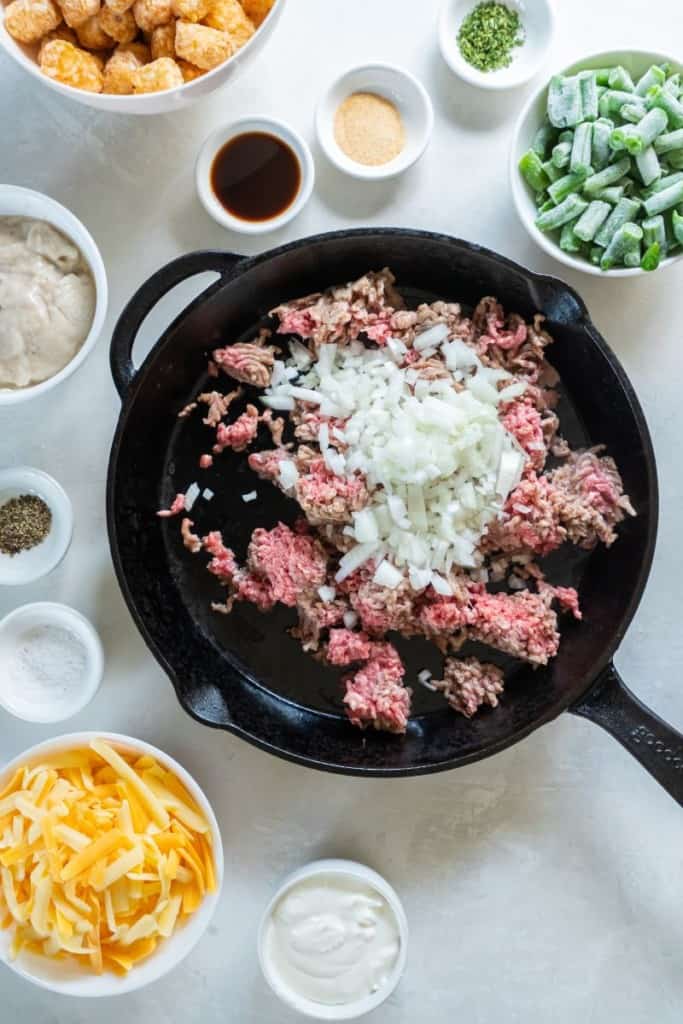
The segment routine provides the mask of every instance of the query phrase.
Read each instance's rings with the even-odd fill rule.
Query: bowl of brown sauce
[[[315,173],[313,159],[308,145],[296,131],[284,122],[267,117],[253,116],[243,118],[217,129],[205,141],[200,151],[196,166],[196,183],[199,197],[207,213],[218,223],[227,229],[247,234],[259,234],[274,231],[282,227],[299,213],[310,197],[314,185]]]

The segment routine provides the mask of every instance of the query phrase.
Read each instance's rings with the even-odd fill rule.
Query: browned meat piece
[[[559,644],[559,634],[557,628],[557,616],[550,606],[548,595],[531,594],[528,590],[512,594],[483,592],[473,598],[474,614],[473,624],[468,631],[470,638],[489,645],[516,658],[538,665],[545,665],[557,652]]]
[[[316,457],[305,467],[306,471],[300,476],[295,485],[296,498],[310,523],[314,525],[325,523],[342,524],[352,522],[353,514],[367,503],[368,496],[364,481],[361,477],[350,478],[337,476],[329,470],[322,458]]]
[[[369,578],[358,584],[353,584],[349,596],[352,607],[358,614],[364,630],[374,636],[381,636],[391,630],[396,630],[406,636],[414,635],[417,631],[415,604],[416,595],[407,580],[394,589],[378,585]]]
[[[452,708],[470,719],[482,705],[487,705],[492,708],[498,707],[498,698],[504,688],[504,675],[501,669],[490,663],[484,663],[473,657],[463,659],[447,658],[444,665],[444,678],[440,680],[433,680],[431,685],[438,691],[442,693]]]
[[[300,594],[297,601],[297,610],[299,618],[298,626],[291,629],[291,635],[300,641],[304,650],[308,652],[313,652],[319,649],[323,632],[327,630],[342,624],[344,615],[349,609],[348,603],[343,599],[337,598],[332,602],[322,602],[317,595],[309,593]]]
[[[213,427],[217,427],[223,418],[227,415],[231,404],[242,396],[243,391],[240,387],[227,394],[225,394],[215,391],[199,394],[198,401],[208,406],[207,416],[201,421],[206,425]]]
[[[258,341],[249,343],[238,343],[213,351],[213,359],[220,369],[233,379],[258,388],[265,388],[270,384],[276,349],[265,344],[265,336],[270,336],[268,331],[264,336],[260,336]]]
[[[192,532],[193,521],[186,517],[181,521],[181,534],[184,546],[192,553],[198,553],[202,548],[202,542],[200,538]]]
[[[599,455],[599,449],[573,453],[564,465],[549,474],[549,479],[553,488],[558,516],[571,542],[585,549],[592,549],[599,541],[609,547],[616,539],[615,526],[628,515],[636,515],[629,499],[623,492],[623,484],[613,458]]]

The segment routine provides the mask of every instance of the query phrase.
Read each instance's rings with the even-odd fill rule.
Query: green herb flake
[[[524,34],[518,12],[499,2],[484,2],[477,5],[463,21],[458,34],[457,40],[461,54],[468,63],[480,71],[488,72],[507,67],[512,63],[512,50],[524,42]]]

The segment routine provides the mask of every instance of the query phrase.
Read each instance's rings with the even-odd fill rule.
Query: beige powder
[[[401,117],[395,106],[383,97],[372,93],[358,92],[347,97],[338,108],[335,115],[334,128],[335,139],[342,150],[348,157],[358,163],[369,166],[378,166],[393,160],[405,146],[405,132]]]

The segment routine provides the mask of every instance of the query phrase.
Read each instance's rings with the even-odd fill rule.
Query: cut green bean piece
[[[544,213],[550,210],[555,208],[555,203],[551,199],[547,199],[543,204],[538,207],[538,214]]]
[[[560,204],[569,194],[580,191],[583,186],[590,168],[579,170],[575,172],[565,175],[554,182],[548,187],[548,193],[550,197],[556,204]]]
[[[542,164],[543,169],[550,182],[555,182],[562,176],[563,172],[552,163],[552,159],[549,159]]]
[[[581,72],[579,76],[582,106],[582,114],[584,121],[594,122],[598,117],[599,111],[599,103],[597,79],[595,73],[591,71]]]
[[[633,124],[640,122],[647,112],[647,108],[644,102],[640,103],[624,103],[620,110],[620,115],[623,120]]]
[[[683,171],[679,171],[663,177],[654,182],[643,194],[643,198],[647,198],[652,195],[665,189],[683,180]]]
[[[558,128],[565,128],[572,127],[582,121],[582,100],[580,84],[578,77],[566,77],[559,75],[552,78],[549,88],[547,107],[548,117],[552,125]]]
[[[593,240],[596,234],[611,212],[611,207],[609,203],[602,201],[594,200],[589,205],[579,219],[574,227],[574,232],[579,239],[585,242],[589,242]]]
[[[551,160],[555,167],[562,169],[569,165],[572,151],[572,143],[566,141],[558,142],[558,144],[553,148]]]
[[[611,68],[599,68],[592,71],[595,75],[597,84],[600,86],[607,86],[608,84]]]
[[[557,229],[580,216],[589,204],[573,191],[565,200],[553,209],[539,215],[535,222],[537,227],[543,231],[549,231]]]
[[[614,123],[610,120],[604,119],[600,119],[594,122],[593,127],[591,143],[591,163],[596,171],[600,171],[609,164],[612,156],[611,148],[609,142],[611,133],[614,127]]]
[[[591,246],[589,253],[589,258],[590,262],[596,265],[600,264],[604,250],[598,246]]]
[[[653,146],[649,146],[646,150],[636,156],[635,161],[639,174],[644,185],[648,186],[662,176],[662,170],[657,155]]]
[[[640,251],[640,246],[643,236],[643,232],[640,226],[633,222],[627,222],[619,227],[612,237],[603,255],[600,265],[603,270],[607,270],[624,261],[625,254],[635,250]]]
[[[646,96],[646,100],[647,104],[650,109],[660,109],[666,114],[668,122],[668,127],[674,130],[679,128],[683,128],[683,103],[661,86],[657,85],[649,90]]]
[[[647,249],[656,242],[658,244],[663,252],[667,246],[666,229],[664,218],[661,214],[654,217],[644,219],[641,224],[644,236],[644,243]]]
[[[642,152],[652,144],[659,135],[666,131],[668,120],[666,112],[660,108],[652,108],[637,125],[632,126],[632,131],[627,134],[625,145],[628,152],[635,156]]]
[[[683,128],[670,132],[664,133],[658,136],[654,143],[655,149],[660,155],[674,151],[683,150]]]
[[[682,180],[655,194],[645,199],[643,204],[648,217],[652,217],[676,206],[683,201],[683,180]]]
[[[595,194],[595,199],[603,201],[608,203],[614,205],[624,196],[624,185],[616,185],[614,186],[610,186],[601,190]]]
[[[537,155],[543,159],[546,157],[555,141],[557,133],[549,121],[545,120],[536,133],[531,147]]]
[[[611,89],[629,92],[634,92],[635,85],[629,72],[622,66],[616,66],[611,69],[608,78],[608,85]]]
[[[642,257],[640,265],[643,270],[650,272],[655,270],[659,267],[661,255],[661,248],[659,242],[652,242],[646,249]]]
[[[623,197],[612,210],[608,217],[594,237],[595,243],[603,247],[607,247],[615,234],[624,224],[633,220],[636,216],[640,207],[640,202]]]
[[[592,142],[592,131],[593,127],[590,122],[583,122],[576,127],[571,151],[570,166],[570,172],[584,172],[587,176],[588,170],[591,166]]]
[[[519,162],[519,168],[524,177],[532,189],[536,191],[543,191],[550,183],[548,178],[545,172],[540,157],[530,148],[521,158]]]
[[[674,209],[672,216],[672,227],[673,235],[677,243],[683,244],[683,215],[678,210]]]
[[[624,157],[613,164],[588,177],[584,183],[583,189],[587,194],[592,195],[604,188],[617,183],[620,179],[630,171],[631,163],[628,157]]]
[[[579,253],[582,249],[582,243],[581,239],[577,237],[574,231],[575,220],[567,223],[562,227],[559,244],[562,250],[569,253]]]
[[[599,112],[601,117],[607,117],[619,114],[622,106],[626,103],[633,103],[634,99],[633,93],[617,90],[608,89],[600,98],[599,103]]]
[[[633,268],[640,267],[641,261],[641,250],[640,245],[631,249],[626,252],[623,259],[624,266],[628,268]]]
[[[652,65],[638,81],[635,87],[635,93],[639,96],[644,97],[647,93],[649,89],[656,85],[663,85],[666,80],[666,73],[659,65]]]
[[[629,123],[617,127],[610,133],[609,143],[612,150],[617,151],[624,151],[627,147],[627,140],[631,137],[636,137],[636,125]]]
[[[662,85],[663,89],[670,93],[677,98],[680,96],[681,86],[681,77],[679,73],[677,73],[667,78]]]

